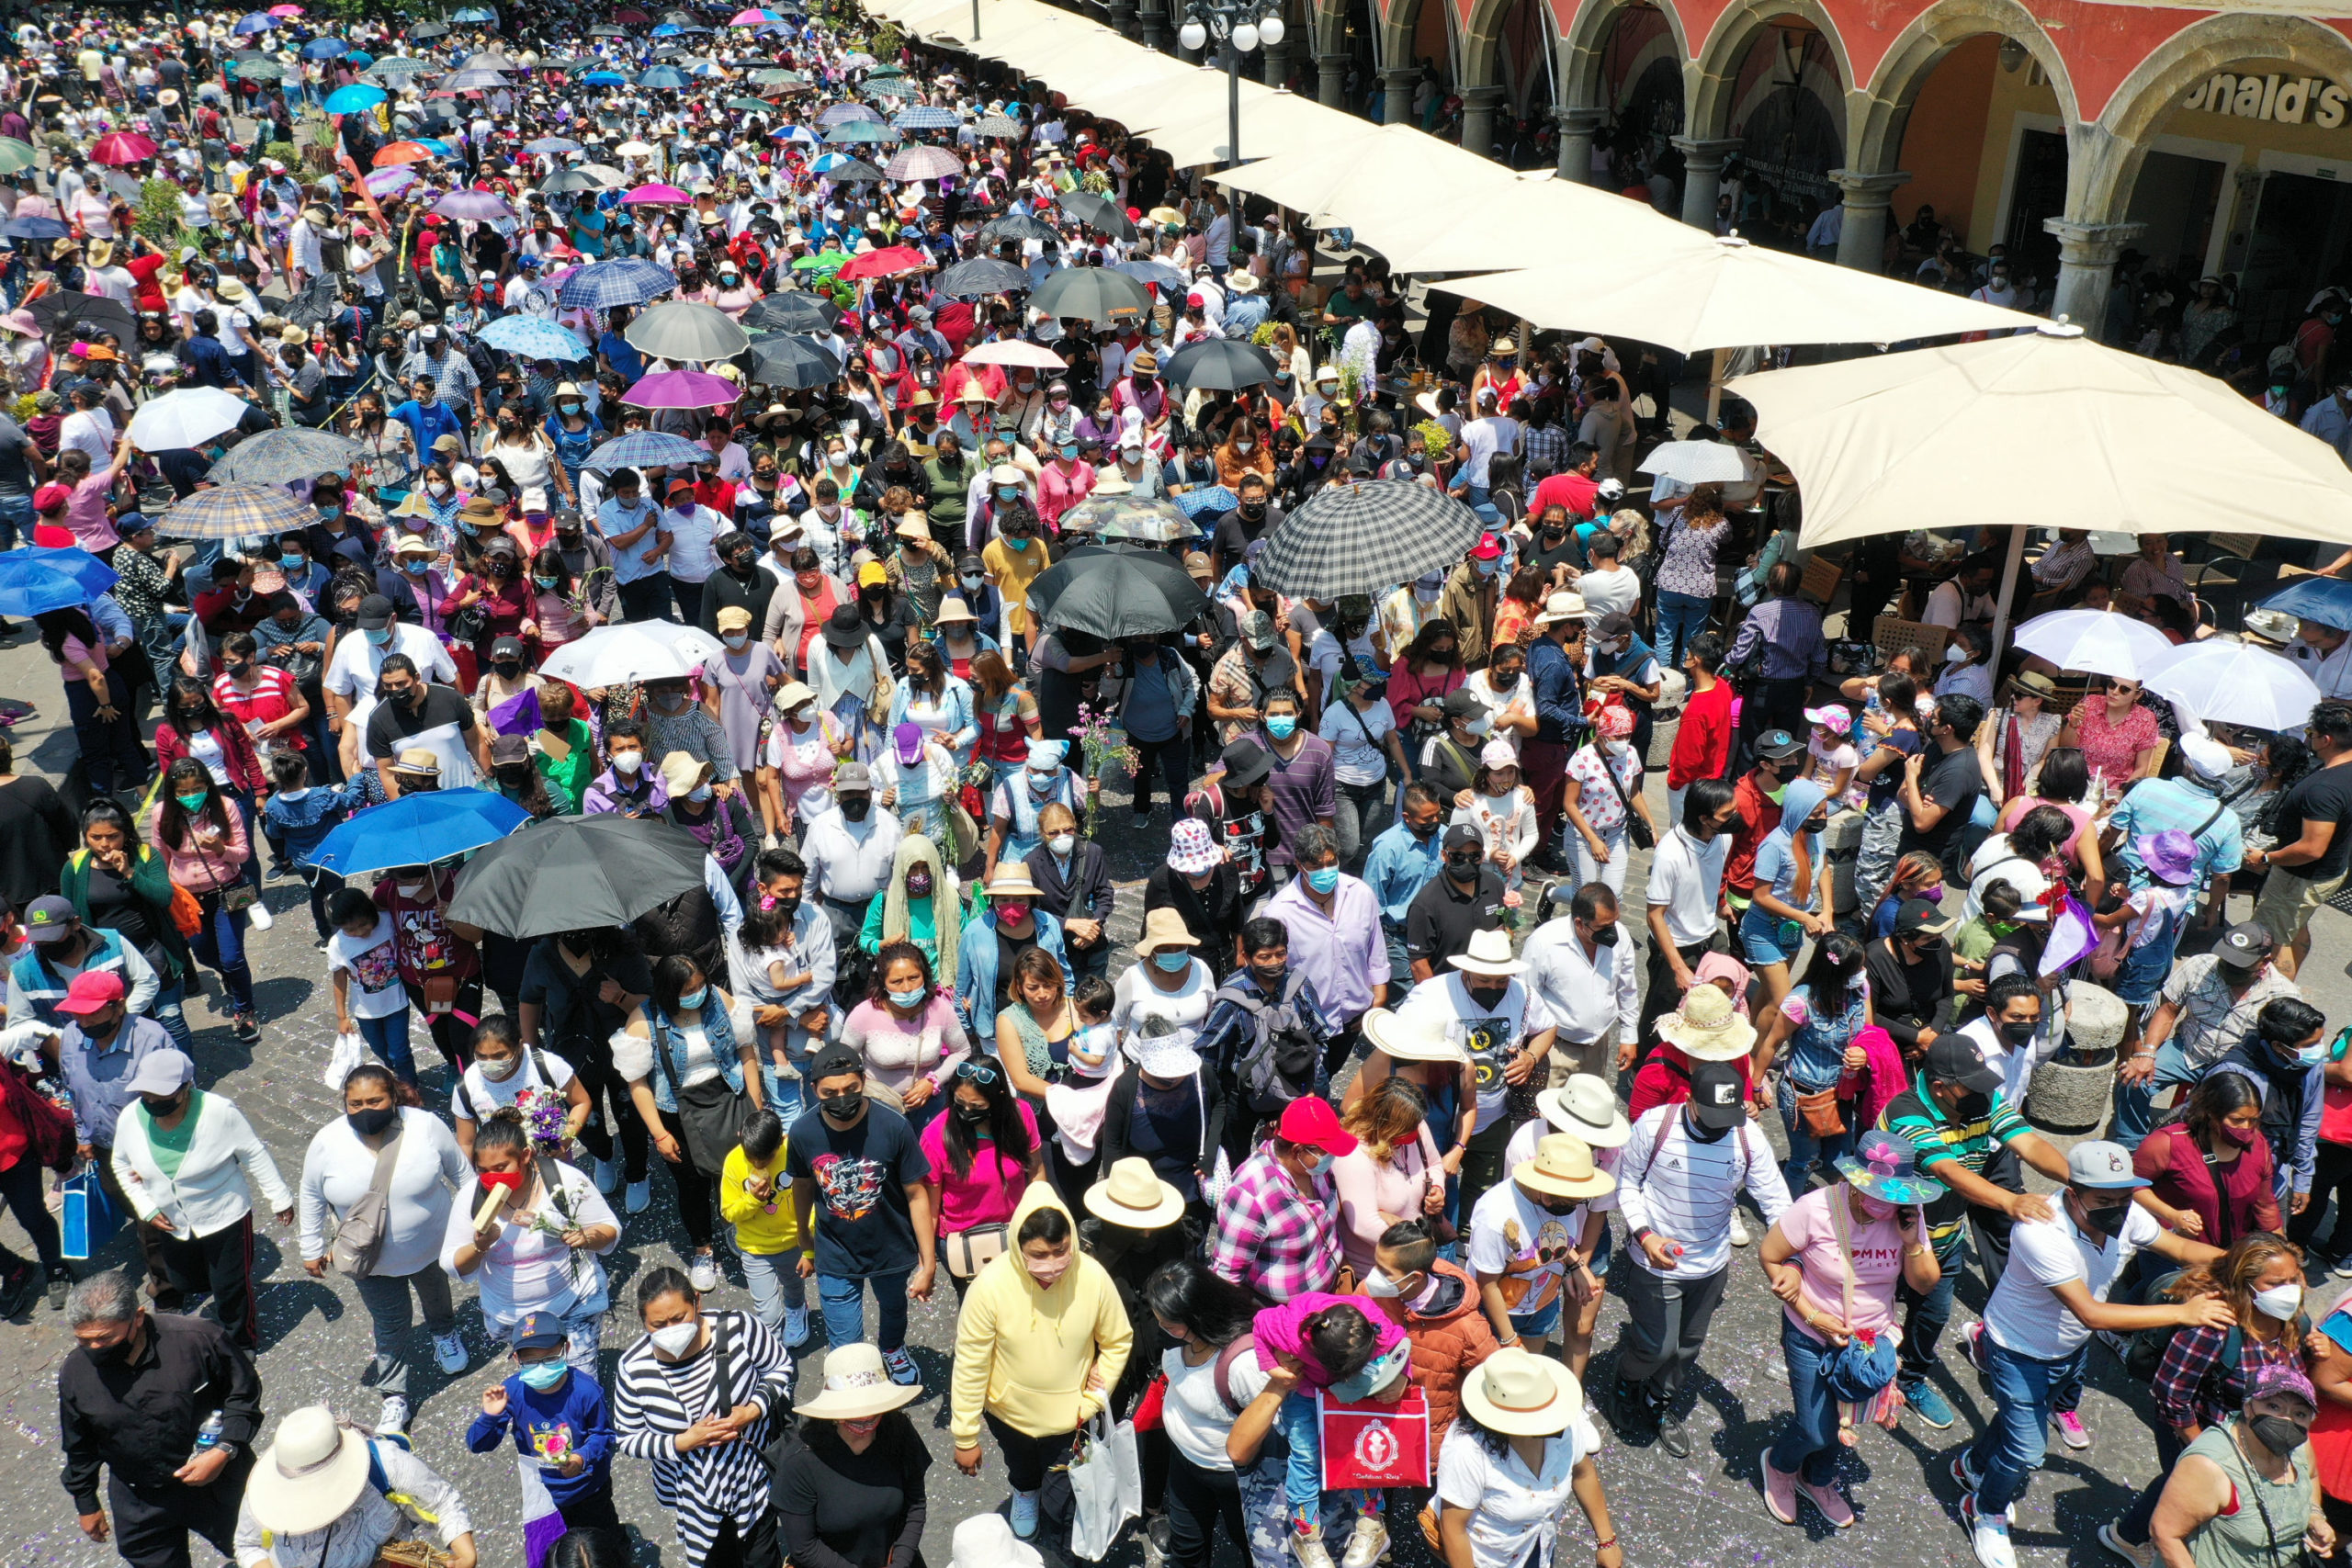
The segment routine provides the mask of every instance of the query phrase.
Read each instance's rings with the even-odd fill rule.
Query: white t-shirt
[[[224,751],[217,737],[209,729],[189,734],[186,739],[188,753],[206,765],[217,785],[228,785],[232,783],[227,770]]]
[[[1163,1368],[1168,1380],[1164,1406],[1166,1426],[1170,1440],[1189,1462],[1203,1470],[1228,1472],[1234,1468],[1227,1451],[1227,1439],[1237,1413],[1216,1389],[1216,1357],[1197,1366],[1185,1366],[1181,1345],[1163,1352]],[[1245,1352],[1232,1358],[1226,1379],[1235,1404],[1245,1407],[1264,1387],[1269,1378],[1253,1353]]]
[[[1598,1451],[1600,1438],[1589,1418],[1579,1411],[1566,1433],[1545,1439],[1541,1474],[1532,1474],[1508,1444],[1500,1460],[1491,1455],[1476,1435],[1460,1423],[1449,1429],[1438,1458],[1436,1494],[1439,1502],[1469,1510],[1468,1533],[1475,1568],[1514,1568],[1550,1562],[1561,1518],[1572,1503],[1572,1472],[1579,1461]]]
[[[541,1048],[526,1051],[517,1067],[503,1080],[489,1077],[479,1064],[469,1065],[461,1077],[461,1093],[452,1096],[451,1114],[477,1122],[514,1102],[526,1089],[548,1089],[561,1096],[575,1075],[570,1064],[559,1055]]]
[[[1490,1013],[1479,1008],[1470,997],[1461,970],[1450,969],[1441,976],[1413,987],[1399,1012],[1442,1030],[1447,1039],[1465,1049],[1476,1070],[1478,1099],[1477,1131],[1502,1116],[1509,1086],[1502,1075],[1509,1060],[1529,1036],[1552,1026],[1547,1008],[1518,979],[1508,984],[1499,1008]]]
[[[1182,987],[1175,992],[1162,991],[1144,971],[1153,961],[1148,957],[1130,966],[1114,984],[1114,999],[1111,1020],[1124,1040],[1136,1038],[1149,1020],[1165,1019],[1179,1028],[1194,1028],[1205,1021],[1216,986],[1212,970],[1196,956],[1192,959]]]
[[[2081,1280],[2095,1299],[2105,1301],[2112,1282],[2136,1251],[2153,1246],[2163,1233],[2153,1218],[2135,1204],[2127,1204],[2121,1235],[2103,1247],[2078,1229],[2061,1198],[2052,1198],[2057,1217],[2049,1222],[2020,1222],[2012,1228],[2009,1263],[1989,1300],[1984,1314],[1985,1326],[1997,1345],[2019,1354],[2043,1359],[2063,1357],[2087,1339],[2091,1330],[2054,1295],[2054,1287]]]
[[[343,695],[354,704],[373,698],[384,659],[396,650],[410,657],[428,683],[456,685],[457,669],[437,637],[421,626],[395,622],[391,642],[380,649],[358,629],[338,638],[334,655],[322,682],[325,690]]]
[[[1393,710],[1386,702],[1374,702],[1369,709],[1359,709],[1351,703],[1329,703],[1324,709],[1318,729],[1320,736],[1334,747],[1334,774],[1339,783],[1361,786],[1378,783],[1385,778],[1387,757],[1383,746],[1384,739],[1396,730]]]
[[[375,1019],[394,1016],[410,1005],[396,965],[393,925],[389,914],[379,914],[376,926],[368,936],[355,940],[339,929],[331,936],[326,950],[330,974],[347,971],[352,976],[347,994],[347,1005],[353,1018]]]
[[[1582,1204],[1566,1214],[1551,1213],[1529,1199],[1514,1181],[1507,1179],[1482,1194],[1472,1212],[1467,1257],[1471,1269],[1480,1275],[1501,1275],[1506,1303],[1512,1316],[1530,1317],[1548,1308],[1561,1294],[1566,1270],[1562,1253],[1580,1240],[1587,1224]]]
[[[1458,475],[1464,484],[1482,488],[1488,484],[1490,463],[1500,448],[1500,434],[1497,427],[1498,421],[1489,417],[1468,421],[1461,427],[1460,439],[1466,455]]]
[[[1642,601],[1642,586],[1640,577],[1632,569],[1622,566],[1611,570],[1588,570],[1580,576],[1576,586],[1585,602],[1589,625],[1594,625],[1610,614],[1634,612]]]
[[[1648,874],[1646,899],[1649,906],[1666,908],[1666,926],[1679,946],[1690,946],[1707,941],[1717,928],[1716,902],[1730,843],[1730,835],[1720,835],[1700,846],[1679,825],[1661,838]]]
[[[1971,856],[1968,867],[1970,882],[1961,918],[1965,922],[1981,915],[1983,893],[1996,880],[2007,881],[2019,895],[2028,909],[2033,907],[2048,888],[2049,879],[2036,863],[2016,853],[2007,833],[1988,837]]]

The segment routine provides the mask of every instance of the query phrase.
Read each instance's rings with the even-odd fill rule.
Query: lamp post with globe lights
[[[1197,53],[1213,39],[1223,44],[1229,92],[1228,167],[1239,164],[1239,91],[1241,57],[1264,46],[1270,49],[1282,43],[1286,28],[1280,14],[1282,0],[1188,0],[1177,39],[1183,49]]]

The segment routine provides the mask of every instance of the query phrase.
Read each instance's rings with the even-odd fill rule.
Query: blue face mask
[[[683,1011],[696,1011],[701,1009],[707,996],[707,987],[703,987],[687,993],[682,993],[679,998],[679,1009]]]
[[[1158,953],[1153,955],[1153,962],[1161,971],[1172,974],[1185,972],[1193,962],[1191,953],[1186,950],[1180,948],[1169,952]]]
[[[424,558],[412,558],[400,562],[402,571],[412,575],[423,575],[427,571],[430,562]]]
[[[912,1009],[922,1001],[925,993],[923,986],[918,985],[908,988],[888,987],[888,992],[890,1000],[899,1008]]]
[[[1279,715],[1267,716],[1265,726],[1270,736],[1277,740],[1290,738],[1296,731],[1298,720],[1295,716]]]
[[[335,520],[343,515],[343,508],[339,505],[317,505],[316,510],[322,520]]]
[[[1338,867],[1334,865],[1309,871],[1306,874],[1305,878],[1311,890],[1319,895],[1328,895],[1335,891],[1340,874]]]
[[[1001,502],[1010,502],[1017,499],[1020,493],[1018,487],[999,487],[995,492],[996,499]]]
[[[304,569],[307,563],[306,558],[297,555],[281,555],[280,559],[281,568],[289,572],[300,572]]]
[[[569,1375],[570,1370],[567,1361],[560,1359],[526,1364],[518,1369],[518,1377],[526,1387],[538,1392],[550,1392],[561,1384]]]

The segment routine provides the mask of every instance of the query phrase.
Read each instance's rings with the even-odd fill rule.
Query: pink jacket
[[[235,883],[251,853],[240,812],[231,806],[225,810],[229,820],[227,833],[217,846],[198,852],[192,829],[183,849],[166,842],[160,827],[164,804],[159,802],[148,823],[148,839],[164,857],[171,882],[198,896]]]
[[[1899,1050],[1889,1032],[1882,1027],[1872,1026],[1858,1032],[1854,1042],[1865,1050],[1864,1087],[1860,1099],[1860,1126],[1875,1126],[1883,1109],[1909,1087],[1910,1076]]]
[[[1406,1331],[1366,1298],[1309,1292],[1289,1302],[1259,1311],[1253,1321],[1255,1349],[1261,1367],[1271,1372],[1277,1367],[1276,1354],[1289,1356],[1300,1363],[1302,1388],[1322,1389],[1337,1381],[1320,1362],[1306,1343],[1306,1321],[1329,1306],[1347,1305],[1359,1309],[1375,1330],[1376,1354],[1385,1354],[1407,1337]]]
[[[1432,1134],[1424,1122],[1413,1145],[1394,1150],[1387,1164],[1378,1163],[1363,1146],[1334,1161],[1333,1173],[1340,1205],[1340,1240],[1344,1259],[1362,1279],[1372,1267],[1376,1239],[1394,1219],[1420,1216],[1424,1193],[1440,1156]],[[1436,1179],[1442,1187],[1444,1174],[1436,1170]]]

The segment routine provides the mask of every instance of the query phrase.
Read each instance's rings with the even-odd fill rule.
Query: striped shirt
[[[710,1336],[704,1351],[683,1362],[659,1361],[650,1337],[641,1338],[622,1356],[616,1370],[612,1417],[619,1450],[651,1463],[656,1498],[673,1513],[689,1563],[702,1562],[729,1518],[737,1522],[739,1535],[749,1531],[769,1506],[769,1477],[763,1456],[772,1420],[789,1413],[792,1382],[791,1359],[780,1341],[752,1316],[736,1310],[709,1313]],[[736,1440],[678,1452],[673,1438],[705,1416],[727,1412],[749,1402],[767,1412]],[[724,1336],[730,1386],[722,1399],[714,1393],[718,1340]]]
[[[1940,1176],[1932,1167],[1943,1161],[1955,1161],[1971,1174],[1983,1175],[1996,1150],[2030,1131],[2004,1091],[1993,1090],[1983,1116],[1963,1120],[1934,1100],[1923,1068],[1917,1072],[1911,1088],[1888,1104],[1879,1117],[1880,1129],[1911,1143],[1922,1174],[1935,1179]],[[1957,1244],[1970,1204],[1948,1182],[1944,1192],[1925,1209],[1928,1240],[1940,1258],[1948,1258]]]
[[[1708,1144],[1692,1136],[1679,1103],[1653,1107],[1639,1119],[1619,1161],[1617,1198],[1630,1233],[1648,1229],[1684,1247],[1673,1269],[1662,1271],[1653,1268],[1644,1248],[1629,1248],[1635,1264],[1665,1278],[1696,1280],[1712,1276],[1728,1266],[1730,1224],[1738,1190],[1745,1185],[1769,1227],[1790,1205],[1789,1193],[1772,1151],[1754,1120],[1745,1120],[1728,1135]]]

